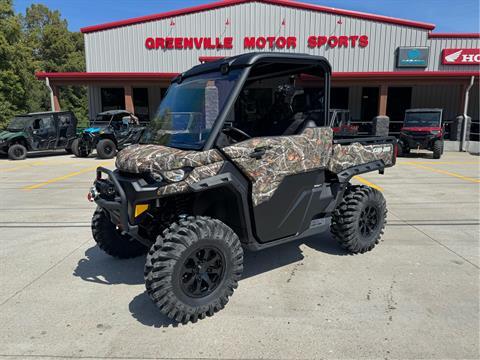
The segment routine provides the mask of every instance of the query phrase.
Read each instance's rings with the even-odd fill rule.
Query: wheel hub
[[[184,262],[181,269],[181,285],[182,289],[186,295],[197,298],[207,296],[215,290],[222,281],[224,273],[225,261],[221,252],[217,249],[213,247],[205,247],[196,250],[189,255]]]
[[[372,206],[367,206],[361,211],[359,223],[360,231],[363,237],[368,237],[377,229],[379,221],[378,216],[378,212],[376,208]]]

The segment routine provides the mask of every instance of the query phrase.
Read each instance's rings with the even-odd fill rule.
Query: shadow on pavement
[[[241,280],[261,274],[291,264],[304,260],[303,252],[300,246],[304,245],[317,251],[336,256],[348,255],[335,241],[328,233],[327,234],[295,241],[256,252],[244,251],[244,272]],[[79,260],[73,275],[86,281],[106,285],[122,284],[133,285],[144,284],[143,269],[145,261],[144,257],[126,260],[115,259],[104,253],[96,246],[86,249],[84,258]],[[129,309],[133,317],[146,326],[160,327],[177,326],[178,324],[161,314],[145,292],[136,296],[129,304]]]

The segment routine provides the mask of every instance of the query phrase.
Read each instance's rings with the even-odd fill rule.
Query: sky
[[[435,32],[480,32],[479,25],[479,0],[301,0],[305,2],[344,9],[365,12],[436,24]],[[24,13],[26,8],[33,3],[41,3],[52,9],[59,10],[64,18],[68,21],[70,30],[77,31],[82,27],[147,15],[213,2],[216,0],[14,0],[15,11]]]

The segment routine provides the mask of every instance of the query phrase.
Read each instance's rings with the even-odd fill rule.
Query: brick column
[[[125,100],[125,106],[126,110],[132,113],[134,113],[133,97],[132,98],[133,94],[132,86],[130,85],[126,85],[124,86]]]
[[[379,96],[379,104],[378,115],[383,116],[387,115],[386,114],[387,109],[388,91],[388,85],[383,83],[380,87]]]

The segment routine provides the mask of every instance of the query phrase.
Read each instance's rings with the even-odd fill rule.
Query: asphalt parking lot
[[[80,159],[67,155],[30,158],[19,163],[0,158],[0,358],[13,358],[204,359],[407,358],[479,358],[479,157],[463,153],[446,153],[442,160],[433,160],[425,155],[399,159],[398,166],[387,170],[385,175],[369,174],[358,180],[380,187],[387,200],[389,215],[384,241],[370,253],[356,256],[345,255],[327,233],[322,237],[284,245],[257,253],[247,253],[244,277],[225,310],[196,324],[176,325],[160,314],[144,292],[143,275],[143,259],[115,260],[102,253],[95,245],[90,232],[90,218],[95,207],[85,199],[97,165],[113,166],[114,160]]]

